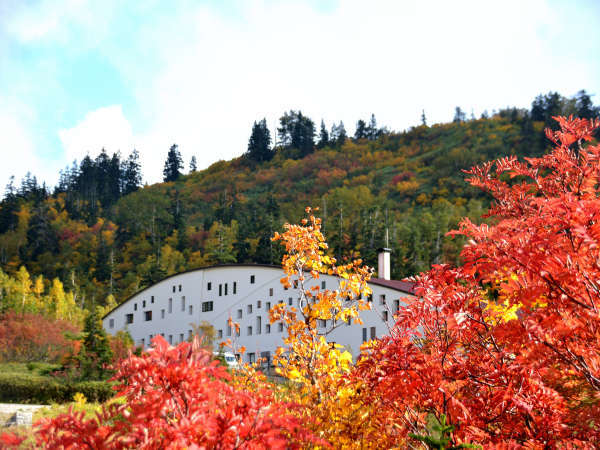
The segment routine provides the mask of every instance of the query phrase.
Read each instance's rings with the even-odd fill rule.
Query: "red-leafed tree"
[[[321,442],[312,437],[288,411],[294,406],[277,401],[270,390],[258,389],[253,391],[241,390],[226,382],[229,378],[227,371],[212,359],[212,353],[199,347],[198,340],[171,348],[161,336],[153,338],[153,348],[139,357],[131,355],[119,363],[115,379],[119,382],[118,389],[125,402],[106,405],[96,418],[86,420],[81,413],[65,414],[52,419],[44,419],[35,425],[38,447],[53,449],[109,449],[139,448],[143,449],[216,448],[297,448],[310,442]],[[6,434],[0,437],[0,445],[15,445],[19,440],[11,435]]]
[[[374,345],[359,365],[358,375],[395,417],[400,435],[440,440],[431,430],[441,422],[451,423],[445,434],[452,445],[467,442],[509,448],[524,445],[539,448],[568,446],[591,447],[600,441],[600,164],[600,146],[590,142],[599,123],[577,119],[556,118],[561,131],[546,133],[556,146],[550,153],[540,158],[528,158],[522,163],[513,156],[484,164],[468,171],[470,183],[490,193],[496,199],[489,213],[492,224],[477,225],[465,218],[453,234],[466,236],[468,242],[462,252],[464,266],[456,268],[440,265],[417,277],[417,298],[410,301],[399,311],[396,326],[390,335]]]

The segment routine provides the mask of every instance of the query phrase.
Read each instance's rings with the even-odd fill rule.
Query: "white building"
[[[216,343],[231,339],[246,348],[245,361],[252,362],[260,357],[270,359],[276,348],[283,345],[283,339],[286,335],[285,325],[280,322],[269,324],[269,309],[278,302],[297,306],[298,296],[297,290],[284,288],[280,281],[284,274],[281,267],[267,265],[231,264],[197,269],[170,276],[153,285],[138,292],[107,314],[103,319],[104,328],[111,334],[127,329],[137,345],[147,346],[155,335],[160,334],[173,345],[189,338],[193,332],[193,325],[206,320],[216,329]],[[336,328],[327,335],[328,341],[344,345],[356,358],[363,342],[386,334],[393,324],[393,317],[404,297],[411,295],[411,284],[389,279],[389,254],[384,252],[380,254],[380,278],[372,278],[369,284],[373,292],[371,299],[372,310],[361,311],[362,325],[344,324]],[[322,275],[317,281],[323,289],[337,289],[338,277]],[[229,317],[241,325],[239,337],[228,325]],[[331,328],[331,322],[318,324],[325,330]]]

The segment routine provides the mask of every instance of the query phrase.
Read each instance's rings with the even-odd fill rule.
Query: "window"
[[[273,288],[270,288],[269,291],[269,296],[273,296]]]
[[[367,328],[362,328],[362,341],[365,342],[368,340],[367,335],[367,330],[368,332]]]
[[[266,334],[270,334],[271,332],[271,326],[270,324],[266,324],[265,328],[265,332]]]
[[[183,291],[182,290],[182,286],[181,283],[178,287],[179,292]]]
[[[326,328],[327,324],[327,321],[322,319],[318,319],[319,327],[324,328]]]
[[[400,301],[398,300],[394,300],[394,313],[398,313],[399,309]]]
[[[222,296],[222,284],[219,284],[219,296]]]
[[[173,335],[169,335],[169,344],[172,345],[173,343]]]
[[[252,312],[252,308],[253,310],[252,304],[248,304],[250,305],[247,305],[247,310],[248,314],[251,314]]]
[[[262,320],[261,316],[257,316],[256,321],[256,334],[261,334],[262,328]]]
[[[164,319],[165,317],[165,309],[162,309],[161,312],[161,319]]]
[[[252,335],[252,326],[248,326],[247,329],[247,334],[248,336]]]
[[[284,290],[288,290],[289,288],[286,284],[284,287]]]
[[[134,306],[134,311],[137,311],[137,303],[135,303]]]
[[[270,311],[271,307],[271,302],[266,302],[266,310],[269,311]]]
[[[293,303],[293,298],[291,297],[289,297],[288,299],[288,303],[291,307]]]
[[[202,312],[206,312],[213,311],[213,301],[207,301],[202,303]]]
[[[372,293],[368,295],[367,300],[368,302],[372,302],[373,300],[373,295]]]
[[[231,326],[228,325],[226,330],[227,334],[227,336],[231,336],[231,332],[232,330]]]
[[[144,316],[145,314],[145,321],[151,321],[152,319],[152,311],[145,311]]]
[[[228,295],[228,285],[229,284],[225,283],[224,288],[224,295]]]
[[[293,285],[296,290],[298,287],[298,281],[297,279],[293,281]]]
[[[184,340],[184,334],[182,333],[180,333],[179,338],[179,342],[183,342]]]
[[[219,329],[217,333],[218,337],[218,339],[222,339],[223,337],[223,330],[221,329]]]
[[[134,316],[131,312],[130,314],[126,314],[126,324],[130,324],[133,323],[133,318]]]
[[[321,284],[321,289],[326,289],[326,281],[322,281]]]
[[[153,305],[154,301],[154,296],[151,296],[151,302]]]
[[[234,281],[233,284],[233,294],[236,294],[237,292],[237,282]]]
[[[346,321],[346,325],[349,326],[351,325],[352,319],[351,317],[348,317]]]
[[[207,284],[207,289],[209,292],[212,288],[212,284],[213,283],[209,282]]]
[[[260,309],[262,305],[262,301],[260,300],[258,300],[257,303],[257,309]]]
[[[380,305],[385,305],[386,303],[386,296],[383,294],[382,294],[378,297],[380,297]]]
[[[250,278],[250,284],[254,284],[255,282],[255,275],[251,275]]]
[[[147,307],[146,306],[146,302],[144,299],[142,303],[143,308]]]
[[[176,292],[176,287],[174,284],[172,287],[172,291],[173,293]]]
[[[141,340],[141,346],[144,347],[145,345],[145,340],[143,337]]]
[[[248,359],[249,363],[255,363],[255,353],[248,353]]]
[[[189,305],[188,309],[189,311],[189,315],[193,315],[193,305]]]
[[[281,323],[278,323],[278,330],[279,332],[283,332],[283,323],[279,322]]]
[[[164,339],[165,334],[164,336],[164,333],[161,333],[161,335]]]
[[[182,297],[181,300],[181,311],[183,311],[184,312],[186,308],[185,301],[185,297]]]
[[[236,337],[240,337],[240,328],[236,328]]]
[[[168,313],[172,313],[172,298],[169,298],[168,303]]]
[[[109,322],[109,328],[112,328],[110,329],[114,328],[114,319],[110,319]]]
[[[370,330],[370,339],[372,340],[376,339],[376,327],[371,327]]]
[[[240,319],[242,318],[243,314],[243,313],[242,309],[238,309],[237,312],[237,318]]]
[[[386,322],[388,321],[388,311],[383,311],[382,318],[383,321]]]
[[[192,336],[192,330],[188,330],[188,339],[191,340]]]

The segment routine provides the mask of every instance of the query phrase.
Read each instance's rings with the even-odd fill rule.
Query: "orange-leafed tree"
[[[417,297],[399,311],[396,326],[390,335],[373,345],[368,356],[362,359],[356,375],[370,387],[368,391],[394,415],[400,434],[426,439],[440,439],[431,433],[434,424],[449,423],[445,433],[449,446],[467,442],[481,444],[486,447],[577,448],[594,447],[600,440],[600,243],[600,146],[594,143],[592,136],[599,123],[580,119],[557,118],[560,131],[546,133],[555,146],[548,155],[523,161],[508,157],[467,170],[470,183],[490,193],[495,200],[489,212],[492,224],[476,225],[465,218],[452,234],[466,236],[467,244],[462,251],[464,265],[457,268],[441,265],[418,277]]]

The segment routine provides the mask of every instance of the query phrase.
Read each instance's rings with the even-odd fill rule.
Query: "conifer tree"
[[[84,328],[85,337],[80,351],[79,358],[81,364],[82,374],[82,378],[89,379],[104,379],[108,374],[108,370],[106,366],[111,363],[112,357],[112,351],[110,347],[109,341],[97,311],[93,310],[85,319]]]
[[[380,135],[380,131],[378,128],[374,113],[371,116],[369,125],[366,130],[367,138],[370,140],[376,140]]]
[[[246,156],[250,159],[257,162],[269,161],[274,156],[274,152],[271,149],[271,138],[270,133],[267,127],[266,119],[263,119],[258,122],[254,122],[249,140]]]
[[[139,153],[135,148],[125,162],[122,169],[123,173],[123,185],[122,192],[124,196],[139,189],[142,183],[141,168],[139,161]]]
[[[176,181],[180,177],[183,166],[183,161],[180,153],[177,144],[173,144],[170,148],[167,158],[165,162],[163,173],[164,178],[164,182],[169,182]]]
[[[193,173],[197,171],[197,161],[195,156],[192,156],[191,160],[190,161],[190,173]]]
[[[427,123],[424,109],[423,108],[421,118],[421,122],[423,126],[427,126]]]
[[[361,119],[357,121],[355,134],[354,136],[354,140],[364,139],[367,138],[367,127],[365,121]]]
[[[325,124],[323,120],[321,122],[319,137],[319,140],[317,144],[317,148],[321,149],[325,147],[330,144],[329,139],[329,134],[325,126]]]

